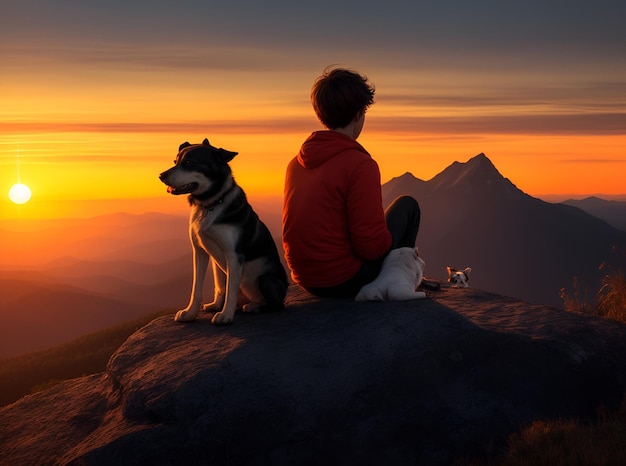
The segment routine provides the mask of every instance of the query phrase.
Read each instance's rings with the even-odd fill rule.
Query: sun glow
[[[24,204],[30,200],[32,194],[30,189],[26,184],[18,183],[13,185],[10,189],[8,193],[9,198],[13,203],[18,204]]]

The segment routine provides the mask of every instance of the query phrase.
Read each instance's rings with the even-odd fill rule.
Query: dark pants
[[[421,213],[418,202],[410,196],[401,196],[390,205],[385,212],[387,227],[392,237],[392,244],[390,250],[403,247],[414,248],[420,223]],[[355,275],[342,284],[330,287],[318,288],[306,287],[307,291],[320,297],[349,298],[354,298],[362,286],[374,280],[378,275],[387,252],[383,257],[373,261],[365,261]]]

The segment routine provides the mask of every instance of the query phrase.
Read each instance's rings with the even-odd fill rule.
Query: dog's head
[[[219,193],[228,179],[232,178],[232,173],[228,164],[238,153],[212,147],[207,138],[200,144],[192,144],[185,142],[180,145],[173,167],[160,174],[159,179],[168,186],[167,191],[173,195],[188,194],[199,199],[207,199]]]
[[[468,267],[460,271],[449,266],[447,267],[448,277],[448,282],[454,287],[466,288],[469,287],[469,276],[472,269]]]

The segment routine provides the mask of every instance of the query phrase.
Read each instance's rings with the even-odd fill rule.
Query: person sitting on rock
[[[375,89],[365,76],[350,70],[339,68],[328,68],[314,83],[311,93],[311,100],[315,113],[326,130],[314,131],[303,143],[298,154],[288,165],[285,178],[282,225],[282,238],[286,259],[295,282],[312,294],[322,297],[339,297],[354,298],[362,286],[374,280],[380,271],[383,260],[392,248],[414,247],[420,223],[420,209],[416,200],[408,196],[399,197],[384,211],[382,206],[381,177],[378,165],[363,146],[357,142],[364,125],[366,111],[374,102]]]

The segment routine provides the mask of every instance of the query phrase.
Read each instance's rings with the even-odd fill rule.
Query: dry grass
[[[593,423],[585,423],[573,421],[536,422],[526,429],[510,437],[508,455],[494,464],[519,466],[526,465],[566,466],[579,465],[619,465],[626,464],[626,403],[618,412],[611,414],[605,414],[597,421]]]
[[[600,289],[590,299],[588,290],[581,287],[576,277],[574,277],[571,292],[567,292],[565,288],[561,289],[561,296],[566,310],[574,312],[589,314],[621,321],[626,323],[626,279],[621,269],[614,270],[604,262],[598,269],[605,271]]]
[[[596,315],[626,322],[626,279],[620,269],[614,273],[605,275],[603,279],[602,286],[597,295],[597,300],[594,311]]]
[[[481,459],[468,460],[464,459],[456,463],[456,466],[593,466],[626,465],[626,399],[619,411],[615,413],[601,412],[598,421],[586,423],[573,420],[563,421],[537,421],[521,431],[510,436],[505,453]]]

